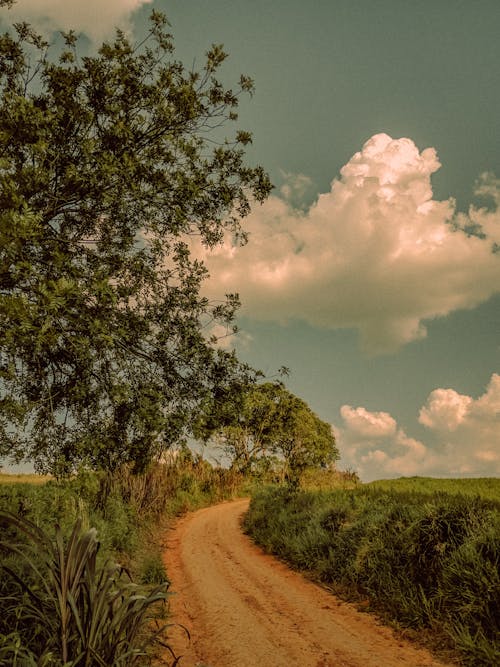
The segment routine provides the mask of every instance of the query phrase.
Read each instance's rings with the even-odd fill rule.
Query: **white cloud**
[[[305,320],[315,326],[359,329],[364,347],[371,352],[390,352],[402,345],[426,336],[425,320],[446,315],[457,309],[474,307],[500,290],[500,257],[492,252],[492,243],[500,241],[500,212],[496,209],[470,209],[468,214],[457,215],[454,201],[433,200],[431,176],[440,166],[434,148],[428,148],[420,152],[409,138],[393,140],[386,133],[371,137],[343,168],[339,179],[333,181],[330,192],[321,194],[305,213],[290,203],[301,189],[310,186],[306,178],[289,179],[280,196],[273,196],[261,207],[256,207],[244,224],[251,235],[247,246],[237,249],[229,242],[211,252],[196,249],[204,258],[212,276],[206,290],[214,297],[237,290],[241,297],[244,315],[258,319],[285,322],[292,318]],[[489,175],[480,182],[481,195],[497,196],[498,184]],[[470,237],[455,228],[481,224],[489,238]]]
[[[500,420],[500,375],[496,374],[493,374],[485,394],[475,401],[472,404],[469,412],[472,417],[478,417],[480,418],[485,415],[496,418],[496,420]]]
[[[345,405],[341,407],[342,426],[334,428],[338,446],[342,457],[339,467],[355,469],[364,481],[368,481],[379,478],[422,474],[423,469],[429,462],[429,452],[423,443],[408,436],[403,429],[399,428],[392,416],[384,412],[371,412],[362,407],[355,408]]]
[[[13,21],[26,21],[46,35],[58,30],[65,30],[74,29],[76,33],[83,32],[92,40],[98,42],[114,34],[114,28],[119,27],[127,31],[131,29],[129,21],[132,13],[143,5],[152,2],[151,0],[19,0],[10,11],[10,16]]]
[[[429,428],[439,431],[454,431],[463,422],[472,401],[470,396],[459,394],[452,389],[436,389],[429,395],[426,406],[421,409],[419,417],[419,422]]]
[[[486,475],[500,474],[500,375],[493,373],[485,393],[477,399],[457,393],[450,389],[438,389],[431,393],[426,404],[420,411],[419,420],[445,444],[445,448],[456,453],[457,463],[464,472],[473,472],[478,468]]]
[[[368,412],[364,407],[353,408],[347,404],[341,407],[341,415],[347,428],[352,432],[364,438],[373,439],[391,437],[396,434],[397,426],[396,422],[387,412]]]
[[[312,200],[314,194],[313,189],[314,187],[313,182],[308,176],[301,174],[295,174],[287,172],[282,172],[282,177],[284,178],[284,182],[280,189],[280,194],[283,199],[287,201],[290,206],[297,209],[304,209],[304,201],[310,197]]]
[[[408,436],[390,415],[384,412],[371,412],[362,407],[354,408],[346,405],[341,408],[342,424],[334,428],[342,457],[341,466],[356,469],[364,481],[381,478],[416,475],[453,476],[500,476],[500,375],[493,374],[485,393],[478,398],[460,394],[452,389],[437,389],[430,393],[426,403],[420,411],[419,421],[429,429],[429,440],[427,444]]]
[[[473,426],[477,423],[487,423],[500,425],[500,375],[493,373],[486,391],[482,396],[475,400],[470,396],[459,394],[452,389],[436,389],[429,395],[426,405],[420,410],[419,421],[431,430],[452,432],[458,429]]]

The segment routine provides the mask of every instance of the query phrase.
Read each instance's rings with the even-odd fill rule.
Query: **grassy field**
[[[384,491],[395,492],[409,492],[429,494],[441,494],[475,496],[500,502],[500,478],[460,478],[462,479],[450,478],[443,479],[424,477],[404,477],[399,479],[387,480],[380,480],[364,485],[367,488],[371,488]]]
[[[430,635],[434,641],[458,654],[465,665],[500,665],[500,479],[441,480],[425,478],[412,478],[362,484],[350,489],[304,490],[294,493],[284,488],[269,488],[254,496],[245,523],[246,531],[264,548],[348,598],[362,600],[388,620],[421,635]]]
[[[32,484],[37,485],[45,483],[51,479],[51,477],[46,475],[30,474],[11,474],[3,472],[0,472],[0,484],[14,484],[18,483],[27,484]]]
[[[263,547],[349,599],[360,600],[388,620],[414,633],[429,635],[471,666],[500,664],[499,624],[500,614],[500,479],[456,479],[406,478],[360,484],[355,475],[344,475],[330,471],[310,471],[304,477],[305,490],[296,491],[277,485],[255,491],[245,528]],[[109,559],[127,566],[136,581],[152,590],[166,580],[161,555],[162,545],[157,539],[159,522],[178,513],[227,498],[242,490],[242,479],[198,460],[172,467],[156,466],[143,475],[132,475],[125,468],[112,475],[84,473],[64,482],[35,475],[0,475],[0,507],[43,528],[51,536],[60,530],[58,539],[67,543],[76,520],[82,521],[82,535],[72,540],[77,546],[79,538],[93,543],[98,565]],[[0,667],[11,667],[13,646],[22,646],[19,665],[27,656],[42,662],[48,645],[42,637],[53,637],[56,620],[42,607],[37,633],[32,634],[32,622],[23,623],[34,611],[26,609],[17,575],[26,585],[34,582],[29,562],[9,553],[5,538],[14,544],[20,538],[12,526],[4,527],[0,547],[1,565],[9,567],[0,578]],[[37,568],[41,553],[21,539]],[[116,591],[122,584],[116,570],[108,579]],[[126,664],[145,664],[140,656]],[[97,528],[98,543],[89,528]]]

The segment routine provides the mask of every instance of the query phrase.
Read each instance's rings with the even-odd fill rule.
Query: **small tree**
[[[321,420],[304,401],[283,388],[279,388],[275,399],[276,409],[273,419],[275,431],[271,450],[283,457],[287,468],[286,477],[292,485],[297,485],[303,471],[307,468],[325,466],[332,463],[340,457],[336,444],[331,425]]]
[[[331,426],[319,418],[304,401],[290,392],[280,383],[268,383],[258,385],[234,387],[231,393],[207,405],[197,424],[196,435],[206,441],[211,438],[225,453],[231,461],[231,465],[241,471],[248,472],[261,458],[276,456],[285,463],[287,480],[296,485],[304,468],[322,466],[334,462],[339,456]]]
[[[213,321],[230,324],[238,304],[237,295],[228,295],[225,303],[211,304],[199,292],[207,273],[205,267],[190,256],[186,237],[197,234],[206,246],[216,245],[227,231],[240,243],[246,238],[239,221],[249,212],[251,200],[263,202],[272,187],[262,168],[244,164],[244,147],[252,140],[248,132],[237,131],[231,139],[221,139],[221,126],[236,119],[239,94],[253,92],[252,80],[242,75],[236,90],[225,88],[215,76],[226,55],[220,46],[212,46],[200,71],[186,70],[173,56],[174,48],[164,15],[153,11],[150,31],[141,43],[133,45],[121,30],[113,42],[102,44],[96,56],[79,57],[74,33],[64,34],[64,47],[56,59],[50,57],[49,45],[24,23],[0,37],[0,456],[33,460],[38,471],[67,472],[81,461],[109,468],[130,460],[140,467],[187,432],[201,402],[216,388],[253,374],[231,354],[217,349],[204,333]]]

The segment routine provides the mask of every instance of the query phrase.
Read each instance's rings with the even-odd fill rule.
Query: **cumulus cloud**
[[[408,436],[391,415],[385,412],[371,412],[362,407],[354,408],[345,404],[341,409],[342,425],[334,428],[340,452],[342,456],[341,467],[351,468],[357,471],[363,480],[368,481],[378,478],[422,474],[422,468],[429,463],[429,452],[423,443]]]
[[[453,200],[438,201],[433,198],[431,176],[440,166],[435,149],[428,148],[420,152],[411,139],[405,138],[395,140],[384,133],[372,137],[345,165],[327,193],[321,194],[305,212],[295,203],[299,192],[310,185],[308,178],[294,177],[282,187],[281,196],[273,196],[261,207],[256,207],[245,223],[251,239],[246,247],[236,249],[230,241],[210,252],[197,248],[212,275],[206,290],[215,298],[229,291],[239,291],[245,315],[262,320],[286,321],[297,318],[321,327],[358,329],[365,348],[371,353],[392,352],[402,345],[426,336],[425,321],[462,308],[473,308],[500,290],[500,257],[491,250],[500,240],[500,214],[497,199],[490,208],[470,208],[468,214],[457,214]],[[479,184],[480,195],[492,198],[500,192],[499,183],[486,174]],[[482,237],[462,233],[472,228],[483,231]]]
[[[284,182],[280,189],[280,195],[292,208],[299,209],[305,209],[304,202],[308,199],[314,199],[315,194],[313,181],[308,176],[301,174],[296,174],[288,172],[281,172]]]
[[[390,414],[383,412],[371,412],[362,407],[342,406],[340,413],[342,422],[334,428],[342,458],[341,465],[355,469],[365,481],[382,478],[415,475],[454,476],[491,476],[500,475],[500,375],[493,374],[484,394],[476,399],[470,396],[459,394],[455,390],[439,388],[431,392],[419,415],[419,421],[429,430],[429,440],[426,444],[407,435]]]
[[[500,375],[493,374],[484,394],[476,399],[466,395],[459,394],[451,389],[437,389],[430,394],[426,404],[420,411],[419,421],[438,437],[444,444],[445,448],[458,453],[457,461],[461,471],[465,473],[472,473],[479,468],[484,475],[500,474]]]
[[[436,389],[430,395],[426,405],[421,409],[419,417],[419,422],[431,429],[438,431],[455,431],[463,422],[473,400],[470,396],[462,395],[451,389]]]
[[[26,21],[46,35],[58,30],[65,30],[73,29],[78,33],[83,33],[92,40],[98,42],[114,34],[114,28],[119,27],[127,31],[131,28],[129,21],[133,12],[145,4],[152,2],[152,0],[29,0],[18,0],[10,11],[11,18],[16,21]]]
[[[381,438],[393,437],[396,433],[397,429],[396,421],[386,412],[368,412],[364,407],[359,407],[355,409],[348,405],[343,405],[340,412],[345,424],[349,431],[367,439],[375,440]]]

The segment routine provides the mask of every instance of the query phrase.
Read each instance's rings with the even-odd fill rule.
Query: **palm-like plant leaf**
[[[3,566],[4,571],[16,581],[23,594],[17,605],[20,618],[38,628],[37,637],[38,647],[24,646],[12,637],[0,644],[0,666],[13,664],[34,665],[51,664],[52,656],[65,667],[127,667],[136,664],[139,658],[146,655],[147,644],[159,633],[145,633],[145,628],[152,622],[155,605],[166,600],[168,584],[163,584],[148,592],[133,583],[124,568],[110,562],[98,566],[97,556],[99,543],[95,529],[83,531],[80,520],[76,522],[67,541],[57,525],[54,538],[30,521],[6,512],[0,512],[0,522],[13,529],[25,541],[17,543],[9,540],[0,540],[0,547],[24,560],[31,574],[29,581],[24,581],[12,567]],[[18,655],[21,662],[12,662],[12,655]],[[34,662],[30,662],[29,655],[33,656]],[[10,662],[3,658],[8,655]]]

